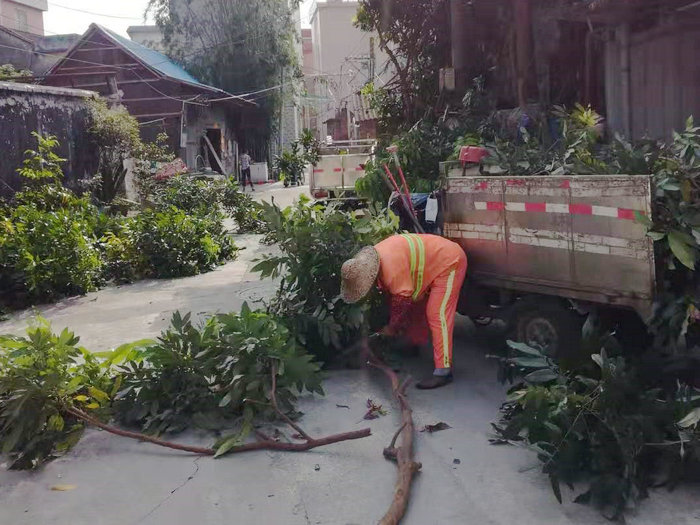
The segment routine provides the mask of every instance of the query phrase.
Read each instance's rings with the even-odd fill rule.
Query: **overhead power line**
[[[101,17],[117,19],[128,20],[139,20],[143,21],[143,17],[133,17],[100,13],[81,9],[70,7],[52,2],[49,2],[49,5],[60,8],[77,12],[79,12]]]

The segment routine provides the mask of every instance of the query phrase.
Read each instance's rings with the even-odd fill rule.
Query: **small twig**
[[[274,439],[268,435],[261,431],[257,429],[254,429],[254,432],[257,437],[262,441],[276,441],[278,440]]]
[[[290,419],[278,406],[276,396],[276,381],[277,367],[274,362],[271,367],[271,371],[272,381],[270,395],[271,404],[281,419],[297,431],[300,436],[307,441],[313,441],[313,439],[299,426]]]
[[[405,421],[399,428],[393,437],[389,446],[391,449],[395,448],[395,444],[400,434],[406,426],[407,424]]]

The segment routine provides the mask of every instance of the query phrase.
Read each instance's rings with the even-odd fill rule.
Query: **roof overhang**
[[[50,76],[65,62],[71,60],[70,55],[74,53],[84,42],[97,32],[109,39],[112,43],[159,78],[166,81],[188,86],[193,89],[200,91],[203,95],[208,96],[207,100],[214,102],[221,102],[230,101],[234,104],[249,106],[258,108],[258,104],[241,96],[233,95],[221,89],[203,84],[190,82],[182,79],[170,77],[147,63],[111,35],[109,31],[105,31],[98,25],[93,22],[82,37],[68,50],[64,56],[48,69],[44,76]],[[107,68],[112,64],[104,64]]]

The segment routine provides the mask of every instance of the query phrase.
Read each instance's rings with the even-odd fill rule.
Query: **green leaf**
[[[682,428],[688,428],[697,426],[700,421],[700,408],[695,408],[687,415],[676,424]]]
[[[697,254],[693,247],[689,245],[681,232],[671,231],[668,235],[669,245],[675,257],[685,266],[694,271]]]
[[[48,420],[47,424],[49,429],[54,430],[59,432],[63,430],[65,423],[63,419],[60,414],[53,414]]]
[[[634,214],[636,222],[640,223],[648,229],[650,229],[653,227],[653,223],[651,219],[646,215],[639,212],[640,211],[635,211]]]
[[[666,233],[661,232],[649,231],[646,235],[655,241],[659,241],[665,238],[666,237]]]
[[[95,399],[101,402],[104,402],[109,401],[110,398],[108,394],[99,389],[95,387],[89,387],[88,390],[89,394]]]
[[[233,448],[242,444],[241,436],[238,433],[224,440],[222,444],[218,446],[214,458],[218,458],[226,454],[233,449]]]
[[[557,373],[550,369],[541,369],[526,375],[524,378],[524,380],[530,383],[535,383],[537,384],[550,382],[557,379],[559,376]]]
[[[549,475],[550,483],[555,496],[558,502],[562,505],[562,497],[560,483],[558,478],[556,474],[550,471]]]
[[[507,343],[509,347],[522,353],[530,355],[539,357],[543,356],[542,352],[524,343],[508,340]]]
[[[224,407],[228,406],[231,402],[232,398],[232,394],[229,392],[223,397],[219,403],[219,407]]]
[[[547,359],[540,357],[521,357],[519,358],[510,359],[509,361],[518,366],[526,368],[543,368],[548,366]]]

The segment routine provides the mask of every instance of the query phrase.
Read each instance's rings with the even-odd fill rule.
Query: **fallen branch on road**
[[[256,450],[275,450],[295,452],[302,452],[318,447],[344,441],[367,437],[372,434],[369,428],[318,438],[313,438],[309,435],[295,423],[279,408],[275,394],[276,386],[276,367],[272,366],[272,372],[271,404],[278,416],[296,431],[303,442],[299,443],[282,442],[270,437],[259,431],[255,432],[258,441],[232,446],[224,452],[230,454]],[[217,449],[212,448],[183,445],[163,440],[140,433],[123,430],[102,422],[83,411],[74,407],[68,407],[65,412],[89,424],[116,435],[147,442],[160,446],[192,453],[200,455],[213,456],[217,455]]]
[[[392,392],[401,409],[401,425],[395,434],[390,444],[383,452],[385,458],[397,461],[398,473],[393,500],[387,512],[380,521],[378,525],[395,525],[399,523],[405,514],[409,502],[411,485],[415,474],[420,470],[422,465],[414,460],[413,443],[415,430],[412,415],[412,410],[408,402],[405,390],[410,382],[410,377],[400,383],[398,376],[393,370],[374,355],[366,341],[363,347],[368,356],[368,361],[370,365],[384,372],[391,382]],[[396,441],[400,438],[400,445],[396,447]]]

